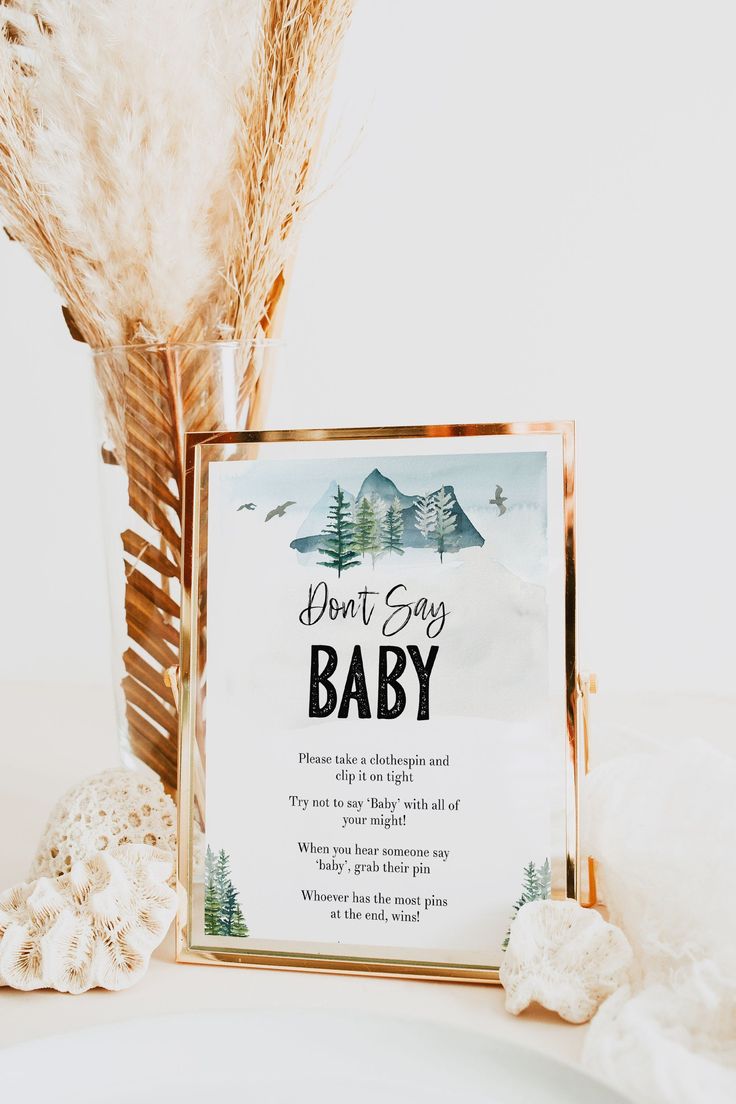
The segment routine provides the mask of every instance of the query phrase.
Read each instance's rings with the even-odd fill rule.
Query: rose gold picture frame
[[[204,944],[197,934],[196,914],[203,909],[203,888],[198,849],[205,821],[206,753],[205,689],[206,685],[208,480],[209,464],[220,461],[254,459],[262,446],[286,442],[356,442],[511,435],[558,437],[561,443],[564,515],[562,520],[564,568],[564,654],[566,727],[559,735],[565,762],[565,789],[560,795],[562,829],[559,853],[553,856],[552,896],[580,898],[581,882],[579,835],[578,783],[582,762],[581,688],[576,649],[575,534],[575,426],[569,421],[445,425],[195,433],[186,435],[186,461],[181,649],[178,815],[178,860],[179,904],[177,922],[177,962],[235,966],[483,983],[498,982],[498,962],[481,966],[459,962],[423,962],[420,950],[411,960],[382,958],[380,954],[348,957],[339,953],[319,954],[261,951],[219,939],[216,946]]]

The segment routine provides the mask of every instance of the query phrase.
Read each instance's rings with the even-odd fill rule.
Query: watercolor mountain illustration
[[[308,514],[290,546],[301,554],[326,553],[335,542],[337,527],[345,534],[340,543],[348,549],[348,558],[341,568],[355,565],[360,557],[369,554],[373,557],[386,552],[402,554],[407,549],[430,549],[443,555],[471,547],[482,547],[485,541],[459,503],[453,485],[438,487],[423,496],[403,494],[393,481],[374,468],[363,481],[356,496],[333,480]]]

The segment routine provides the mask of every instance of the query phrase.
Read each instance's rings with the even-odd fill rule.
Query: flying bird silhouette
[[[247,502],[238,507],[237,513],[243,510],[251,511],[256,508],[256,504],[251,502]]]
[[[265,523],[276,517],[284,517],[287,508],[297,503],[293,500],[288,500],[268,512],[265,518]]]
[[[503,489],[500,485],[496,485],[495,496],[494,498],[489,499],[489,504],[498,506],[499,512],[498,517],[503,515],[507,510],[505,504],[508,499],[503,496]]]

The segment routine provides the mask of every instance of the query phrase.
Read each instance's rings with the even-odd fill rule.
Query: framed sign
[[[577,895],[577,694],[574,569],[574,428],[572,422],[188,434],[182,672],[180,783],[180,961],[495,982],[512,908],[530,876],[541,893]]]

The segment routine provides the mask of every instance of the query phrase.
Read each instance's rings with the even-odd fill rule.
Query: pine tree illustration
[[[204,911],[205,933],[211,935],[247,937],[249,933],[238,899],[238,893],[230,877],[230,857],[222,848],[216,855],[208,845],[205,858],[205,896]]]
[[[549,899],[551,892],[551,869],[549,860],[547,857],[542,866],[537,868],[537,885],[538,895],[537,899]]]
[[[456,502],[446,488],[442,487],[434,496],[435,511],[434,526],[432,532],[432,537],[442,564],[444,554],[452,544],[452,536],[456,528],[457,520],[456,515],[452,512]]]
[[[544,863],[538,868],[532,860],[524,867],[522,879],[522,893],[513,906],[512,923],[522,906],[532,901],[549,899],[551,892],[551,871],[549,859],[545,858]],[[506,951],[510,938],[511,931],[509,927],[501,948]]]
[[[238,893],[231,880],[227,886],[222,913],[222,924],[223,930],[222,934],[248,936],[248,930],[242,915],[238,900]]]
[[[243,938],[247,937],[249,935],[249,931],[241,910],[240,905],[236,903],[235,911],[232,924],[231,934],[236,937]]]
[[[354,537],[355,525],[352,518],[350,505],[342,488],[338,486],[333,505],[328,509],[328,523],[320,536],[324,546],[317,550],[328,558],[324,561],[319,561],[319,565],[336,569],[339,577],[342,572],[358,565],[361,557],[354,549]]]
[[[403,540],[404,528],[400,502],[398,498],[394,498],[386,513],[383,528],[383,547],[389,554],[396,553],[400,556],[404,554]]]
[[[218,899],[220,903],[221,915],[222,916],[228,886],[230,882],[230,862],[229,855],[221,848],[216,857],[214,867],[214,884]]]
[[[516,910],[528,901],[536,900],[538,896],[539,886],[538,876],[536,867],[533,861],[530,861],[524,869],[523,874],[522,889],[522,893],[516,906]]]
[[[369,550],[371,557],[373,566],[375,566],[376,559],[383,553],[383,536],[385,519],[387,511],[386,503],[376,493],[369,496],[374,516],[374,526],[371,539],[371,546]]]
[[[353,548],[363,557],[372,550],[375,540],[376,517],[370,497],[366,496],[361,499],[356,512],[353,544]]]
[[[416,501],[415,506],[415,521],[416,527],[426,542],[430,540],[432,532],[435,526],[436,516],[436,504],[432,496],[419,496]]]
[[[221,901],[217,892],[215,881],[215,856],[209,844],[206,849],[205,866],[205,890],[204,913],[205,933],[209,935],[216,935],[220,934]]]

